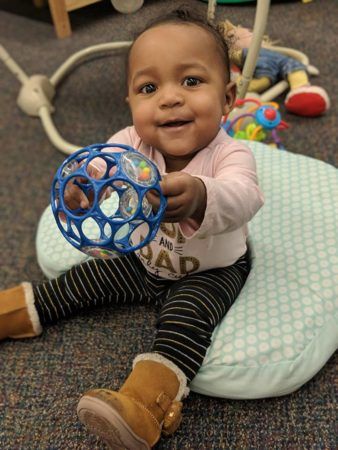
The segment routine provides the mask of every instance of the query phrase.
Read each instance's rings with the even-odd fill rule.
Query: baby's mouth
[[[192,122],[191,120],[174,120],[172,121],[165,122],[161,124],[160,123],[160,127],[165,128],[175,128],[183,126],[188,124]]]

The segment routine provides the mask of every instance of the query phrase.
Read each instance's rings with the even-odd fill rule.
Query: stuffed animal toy
[[[287,80],[290,89],[285,99],[285,107],[290,112],[302,116],[315,117],[323,114],[330,108],[330,101],[327,93],[322,87],[311,85],[308,75],[306,66],[298,60],[286,54],[279,51],[268,38],[264,38],[261,47],[252,80],[249,85],[249,92],[261,93],[269,88],[281,79]],[[253,34],[249,29],[238,26],[234,26],[230,21],[226,21],[219,24],[218,27],[228,43],[231,62],[240,69],[242,69],[251,43]]]

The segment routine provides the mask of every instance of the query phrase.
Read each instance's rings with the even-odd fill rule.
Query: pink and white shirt
[[[198,152],[183,170],[184,172],[201,179],[205,185],[207,194],[207,204],[204,219],[200,226],[191,218],[178,223],[162,223],[153,241],[146,246],[135,252],[147,270],[163,278],[172,279],[178,279],[192,272],[199,272],[214,268],[225,267],[231,265],[246,252],[248,231],[247,223],[251,220],[264,203],[263,195],[258,185],[255,161],[251,150],[242,143],[229,137],[222,128],[214,139],[207,147]],[[132,126],[119,131],[110,138],[108,143],[126,144],[134,148],[156,164],[161,175],[166,175],[166,167],[164,158],[158,150],[144,143],[138,135],[136,129]],[[142,234],[142,227],[138,227],[133,234],[133,244],[137,244]]]

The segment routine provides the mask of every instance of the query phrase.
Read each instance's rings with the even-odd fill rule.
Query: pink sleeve
[[[134,127],[127,127],[121,130],[120,130],[110,137],[107,143],[111,144],[113,144],[111,143],[128,145],[137,149],[140,144],[140,139],[137,135],[134,129]],[[111,151],[120,151],[114,149]]]
[[[132,147],[137,148],[139,145],[138,141],[139,139],[134,130],[133,127],[126,127],[113,135],[107,142],[109,144],[119,144],[128,145]],[[104,162],[100,158],[96,158],[94,163],[90,164],[97,169],[99,173],[104,172],[105,168]],[[104,151],[111,152],[119,152],[123,150],[117,147],[108,148]]]
[[[214,172],[214,177],[198,176],[205,185],[207,193],[207,205],[204,218],[202,223],[199,227],[194,221],[188,220],[180,223],[181,230],[185,237],[200,237],[233,231],[243,226],[248,223],[262,206],[264,202],[264,198],[258,184],[255,159],[250,149],[240,143],[233,143],[229,152],[229,148],[219,149],[217,156],[215,157]]]

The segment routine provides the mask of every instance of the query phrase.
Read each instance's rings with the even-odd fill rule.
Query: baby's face
[[[128,98],[136,130],[144,142],[158,149],[163,155],[167,163],[168,171],[183,169],[197,152],[209,144],[216,136],[219,130],[222,115],[228,113],[234,99],[234,88],[232,83],[227,84],[228,77],[225,64],[215,41],[207,31],[198,26],[190,24],[163,24],[147,30],[136,40],[131,50],[129,61]]]

